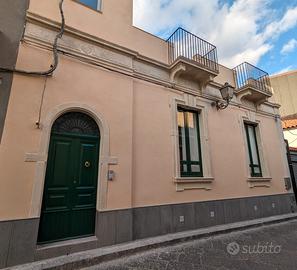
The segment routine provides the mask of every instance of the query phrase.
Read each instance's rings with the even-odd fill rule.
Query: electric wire
[[[48,77],[46,76],[45,78],[44,85],[41,97],[39,112],[38,117],[38,121],[36,123],[37,128],[40,128],[40,124],[41,118],[42,109],[44,101],[45,92],[46,92],[47,81]]]
[[[283,131],[286,131],[295,136],[297,136],[297,134],[294,133],[290,130],[283,129],[285,130]],[[285,121],[281,120],[284,124],[285,124]],[[297,140],[297,139],[296,138],[296,140]]]
[[[291,134],[295,136],[297,136],[297,134],[296,134],[289,130],[284,130],[287,131]]]
[[[47,71],[28,71],[19,69],[11,68],[6,68],[0,67],[0,72],[17,73],[17,74],[33,76],[51,76],[53,72],[57,69],[59,61],[58,52],[58,40],[61,39],[64,33],[65,29],[65,18],[63,8],[63,4],[64,0],[60,0],[59,5],[59,9],[61,17],[61,25],[60,30],[56,36],[55,37],[52,50],[53,50],[53,62],[50,67]]]
[[[289,146],[293,143],[297,141],[297,138],[296,138],[294,139],[292,140],[294,141],[290,141],[287,139]]]

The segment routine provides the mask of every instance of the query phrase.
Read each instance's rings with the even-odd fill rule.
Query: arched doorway
[[[48,156],[43,198],[39,230],[38,239],[38,243],[46,243],[94,235],[95,229],[96,205],[99,156],[100,135],[100,131],[95,121],[89,116],[80,112],[68,112],[59,117],[54,123],[52,128]]]

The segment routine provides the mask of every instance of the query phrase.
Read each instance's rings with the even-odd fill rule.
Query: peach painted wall
[[[183,96],[175,91],[113,72],[106,71],[64,56],[60,56],[60,63],[53,77],[48,78],[41,113],[41,128],[52,109],[60,105],[71,103],[87,104],[101,114],[108,126],[110,138],[110,155],[118,158],[118,164],[110,167],[116,174],[115,181],[107,183],[107,204],[105,209],[116,209],[150,205],[230,198],[285,193],[284,178],[288,174],[283,163],[279,131],[273,117],[257,115],[257,119],[261,121],[262,137],[270,174],[272,178],[271,187],[249,188],[247,181],[247,164],[243,133],[241,128],[242,116],[246,115],[246,110],[231,106],[227,109],[219,112],[206,101],[199,100],[206,108],[213,181],[211,191],[199,190],[189,190],[182,192],[176,192],[176,187],[173,182],[174,174],[174,159],[173,118],[171,104],[173,98]],[[39,153],[42,142],[42,130],[36,128],[44,83],[44,78],[36,78],[14,75],[12,90],[2,142],[0,146],[0,219],[4,220],[30,217],[32,204],[40,203],[31,200],[36,177],[36,162],[24,162],[26,153]],[[49,52],[21,44],[18,61],[18,67],[34,66],[36,68],[47,68],[51,58]],[[99,181],[107,181],[105,177]]]
[[[133,0],[102,0],[102,12],[95,11],[73,0],[64,0],[64,13],[66,21],[66,29],[73,29],[89,35],[127,48],[143,56],[165,64],[168,64],[168,46],[165,40],[153,35],[133,26]],[[60,22],[61,18],[58,7],[59,5],[59,0],[30,0],[30,4],[28,12],[45,18],[55,22]],[[223,84],[227,82],[235,86],[234,76],[233,71],[224,66],[219,66],[220,73],[213,81]]]
[[[72,28],[95,37],[117,44],[135,51],[141,54],[161,62],[167,63],[168,59],[167,55],[168,51],[167,47],[167,43],[163,40],[144,31],[132,26],[133,14],[133,0],[102,0],[102,13],[95,11],[72,0],[64,0],[64,6],[66,23],[67,27]],[[30,0],[29,12],[33,13],[51,20],[57,22],[61,21],[59,10],[59,0]]]
[[[132,206],[130,200],[131,192],[129,183],[131,179],[132,123],[132,80],[114,73],[103,72],[91,67],[61,57],[61,62],[54,76],[48,79],[43,103],[41,119],[42,125],[50,110],[57,105],[74,102],[88,105],[99,111],[109,125],[110,131],[110,152],[117,156],[120,162],[116,169],[117,175],[122,180],[111,186],[112,192],[108,193],[108,198],[112,207],[119,206],[124,208]],[[39,152],[41,135],[41,130],[36,129],[35,123],[38,119],[41,97],[44,85],[44,78],[31,78],[16,75],[14,79],[3,140],[0,146],[0,193],[0,212],[2,217],[7,215],[12,218],[28,217],[36,163],[24,162],[25,154]],[[39,59],[47,59],[46,55],[40,51],[23,47],[20,51],[19,62],[28,64],[33,55]]]
[[[154,86],[147,83],[136,82],[134,92],[134,135],[133,144],[134,148],[133,200],[135,206],[198,201],[272,194],[285,192],[283,179],[286,175],[286,171],[283,165],[279,132],[274,119],[263,116],[256,117],[260,122],[266,160],[270,174],[272,178],[271,188],[250,188],[247,183],[248,173],[244,132],[242,128],[243,116],[247,115],[245,110],[232,107],[219,112],[206,103],[208,132],[211,151],[212,174],[214,181],[211,191],[199,190],[189,190],[182,192],[176,192],[173,182],[174,176],[173,148],[172,131],[172,118],[169,100],[176,95],[169,93],[160,87]]]

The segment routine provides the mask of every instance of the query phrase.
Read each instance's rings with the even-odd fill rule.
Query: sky
[[[219,62],[227,67],[232,68],[246,61],[257,66],[270,74],[274,74],[297,69],[297,0],[134,0],[134,25],[144,30],[160,37],[166,39],[172,34],[177,27],[182,27],[187,30],[208,41],[216,46],[218,51]]]

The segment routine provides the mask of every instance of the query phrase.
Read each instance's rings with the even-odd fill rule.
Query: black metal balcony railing
[[[168,44],[169,64],[171,64],[176,60],[181,57],[187,58],[212,71],[218,72],[218,67],[217,50],[215,46],[206,41],[187,31],[182,28],[178,28],[167,40]]]
[[[270,89],[271,87],[269,75],[268,73],[246,62],[244,62],[238,66],[233,69],[235,73],[236,82],[238,90],[239,89],[248,86],[255,88],[262,91],[270,93],[271,91]]]

